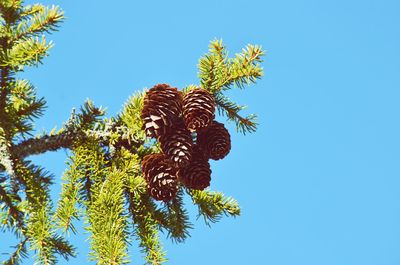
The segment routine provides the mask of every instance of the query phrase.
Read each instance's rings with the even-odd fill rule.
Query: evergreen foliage
[[[56,30],[64,19],[63,13],[57,6],[47,7],[40,4],[24,6],[22,0],[0,0],[0,7],[0,225],[2,232],[12,232],[19,241],[3,264],[19,264],[33,251],[37,264],[55,264],[60,256],[66,259],[76,256],[76,249],[68,242],[68,238],[77,232],[77,220],[83,220],[90,237],[91,252],[89,258],[100,264],[124,264],[130,262],[128,247],[132,239],[138,239],[146,264],[163,264],[167,259],[161,243],[159,233],[164,231],[174,242],[182,242],[187,238],[192,227],[184,201],[185,196],[189,196],[208,225],[217,221],[223,216],[240,216],[240,208],[235,200],[219,192],[191,190],[181,187],[174,199],[166,203],[159,203],[150,198],[140,167],[144,155],[158,153],[161,149],[156,142],[147,138],[142,128],[141,112],[143,105],[144,92],[137,92],[128,100],[120,114],[106,119],[104,110],[95,106],[89,101],[85,102],[78,112],[73,110],[70,118],[59,131],[33,136],[34,120],[42,116],[46,101],[36,95],[34,86],[27,80],[19,79],[18,74],[27,66],[38,66],[53,45],[44,36]],[[264,51],[258,46],[249,45],[233,58],[229,58],[226,48],[219,39],[210,43],[209,51],[198,61],[200,86],[212,94],[220,114],[225,116],[236,124],[240,133],[256,131],[255,115],[243,116],[239,113],[244,107],[237,104],[227,97],[224,92],[235,87],[242,89],[262,76],[263,72],[260,64]],[[62,189],[57,204],[50,199],[50,190],[55,178],[45,170],[28,160],[29,156],[57,150],[62,148],[70,149],[70,153],[67,168],[62,178]],[[183,89],[184,93],[199,86],[191,85]]]

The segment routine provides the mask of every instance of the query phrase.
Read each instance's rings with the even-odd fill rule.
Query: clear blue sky
[[[210,229],[199,220],[186,243],[177,245],[164,241],[171,265],[221,264],[238,265],[247,264],[282,265],[400,265],[400,15],[400,2],[387,0],[338,1],[267,1],[263,0],[143,1],[68,1],[41,1],[60,5],[65,11],[67,19],[60,31],[51,37],[57,44],[41,67],[29,70],[25,75],[31,79],[48,102],[48,111],[38,124],[38,129],[50,129],[66,120],[72,107],[80,106],[86,98],[92,98],[96,104],[108,107],[110,115],[117,113],[130,94],[137,90],[163,82],[179,87],[198,82],[196,65],[199,57],[206,52],[208,43],[213,37],[222,38],[233,55],[248,43],[261,44],[268,52],[264,65],[265,77],[247,90],[231,93],[232,99],[249,106],[248,113],[258,113],[260,126],[257,133],[246,136],[236,134],[232,125],[233,149],[227,159],[213,164],[212,188],[237,198],[243,209],[243,215],[236,219],[225,219]],[[59,179],[64,169],[65,151],[41,156],[36,161],[47,166]],[[86,264],[87,243],[85,235],[72,238],[82,255],[68,264]],[[143,264],[134,251],[133,264]],[[194,216],[197,208],[189,207]]]

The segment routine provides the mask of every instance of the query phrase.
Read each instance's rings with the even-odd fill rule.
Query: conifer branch
[[[260,46],[246,45],[248,46],[241,51],[243,52],[238,54],[233,58],[228,60],[228,74],[226,78],[222,84],[222,88],[225,90],[230,89],[230,86],[233,84],[239,88],[243,89],[247,85],[251,83],[255,83],[263,74],[263,70],[260,65],[262,61],[261,57],[266,53],[262,50]]]
[[[124,174],[115,170],[110,170],[104,182],[96,182],[93,189],[93,196],[92,203],[88,205],[88,212],[89,225],[86,229],[91,232],[91,246],[92,252],[90,253],[91,259],[96,260],[98,264],[109,265],[116,265],[128,263],[127,256],[127,221],[124,209],[125,202],[124,197],[124,187],[123,182]]]
[[[146,209],[144,206],[134,205],[131,201],[130,205],[130,209],[132,214],[134,225],[134,232],[139,241],[139,245],[144,253],[146,254],[145,258],[146,264],[153,265],[157,265],[162,264],[166,261],[165,254],[160,241],[157,222],[152,218],[151,214],[144,211]]]
[[[20,14],[20,20],[29,19],[34,15],[37,14],[41,13],[48,8],[41,4],[35,4],[31,5],[24,6]]]
[[[68,261],[70,257],[76,257],[76,249],[66,240],[61,236],[57,235],[53,235],[51,239],[50,240],[51,245],[50,247],[55,251],[53,252],[61,256],[66,260]]]
[[[39,118],[43,113],[43,108],[45,107],[46,103],[46,102],[43,97],[39,99],[34,101],[29,104],[28,106],[22,107],[15,112],[15,116],[23,117],[27,117],[30,119]]]
[[[209,52],[200,59],[198,67],[199,69],[199,77],[201,81],[201,86],[214,93],[224,90],[230,89],[232,84],[240,88],[242,88],[251,83],[255,83],[257,79],[263,75],[263,71],[260,65],[262,61],[261,58],[265,53],[260,46],[248,45],[242,51],[242,53],[238,53],[234,58],[228,58],[226,49],[221,40],[213,40],[209,46]]]
[[[32,36],[36,36],[40,34],[46,33],[50,33],[57,30],[60,23],[64,20],[64,15],[62,11],[58,7],[54,6],[50,7],[45,7],[41,5],[33,5],[28,9],[24,9],[22,15],[26,20],[19,22],[14,39],[17,40],[24,38],[25,39]]]
[[[229,100],[222,92],[231,89],[233,85],[240,88],[243,88],[251,83],[255,83],[263,74],[263,70],[260,65],[262,61],[262,57],[265,53],[260,46],[249,45],[233,58],[228,58],[225,46],[223,45],[222,41],[216,40],[210,43],[209,52],[199,60],[199,77],[201,82],[201,86],[213,93],[220,115],[225,115],[236,124],[237,130],[244,134],[247,132],[253,132],[257,129],[256,115],[250,115],[246,117],[241,116],[238,112],[245,108]]]
[[[79,192],[79,196],[83,201],[82,206],[88,207],[92,202],[92,194],[93,190],[97,184],[95,183],[104,183],[108,171],[107,166],[108,162],[105,157],[104,151],[94,139],[88,138],[85,142],[74,148],[74,155],[70,157],[71,163],[73,163],[76,169],[74,178],[78,180],[82,183],[82,187]]]
[[[216,93],[214,96],[218,111],[221,116],[227,116],[229,120],[234,121],[236,125],[237,131],[244,134],[247,132],[255,132],[257,128],[256,120],[257,116],[253,114],[243,117],[238,113],[246,107],[244,107],[232,102],[225,96],[221,93]]]
[[[75,115],[74,111],[66,126],[58,133],[53,135],[45,135],[38,138],[31,138],[11,147],[11,153],[16,157],[23,158],[32,155],[44,153],[48,151],[55,151],[61,148],[72,148],[74,142],[81,141],[87,138],[86,130],[94,125],[104,113],[104,110],[96,107],[88,100],[81,109],[81,114]]]
[[[223,215],[236,217],[240,215],[240,209],[237,201],[230,197],[226,197],[223,193],[210,191],[189,190],[188,193],[192,197],[193,203],[198,205],[199,209],[199,216],[203,216],[204,220],[208,226],[210,223],[214,223],[220,220]]]
[[[0,206],[0,209],[4,211],[4,208],[8,209],[7,210],[7,222],[9,227],[11,227],[15,226],[19,229],[21,230],[24,226],[24,222],[23,220],[24,214],[15,203],[16,201],[17,203],[21,201],[21,199],[18,195],[10,194],[4,189],[4,187],[0,185],[0,201],[4,203],[4,205]]]
[[[160,241],[158,229],[160,224],[165,224],[165,217],[161,212],[155,213],[155,206],[146,192],[146,187],[144,179],[140,176],[129,177],[128,196],[129,210],[132,217],[134,233],[139,241],[139,245],[146,256],[145,255],[146,264],[153,265],[157,265],[162,264],[166,261],[165,254]],[[156,216],[160,218],[158,223],[155,218]]]
[[[48,264],[54,264],[57,259],[55,254],[59,254],[65,257],[70,256],[74,256],[74,248],[66,241],[54,233],[52,221],[50,217],[52,214],[52,206],[49,193],[49,187],[52,177],[44,170],[28,161],[23,161],[16,164],[16,175],[18,176],[18,180],[23,184],[25,191],[27,202],[27,224],[23,231],[24,236],[29,239],[30,249],[37,252],[36,260],[41,263]]]
[[[39,138],[32,138],[24,141],[15,146],[13,146],[11,151],[14,156],[22,158],[32,155],[40,154],[49,151],[55,151],[61,148],[70,148],[73,142],[83,138],[84,134],[81,132],[68,131],[64,131],[56,135],[46,135]]]
[[[201,86],[206,89],[213,93],[218,92],[223,85],[224,80],[226,80],[228,74],[227,61],[227,54],[225,48],[222,43],[222,41],[216,40],[211,42],[209,46],[209,52],[200,59],[198,65],[199,71],[198,75],[200,79]]]
[[[86,229],[91,232],[91,259],[97,260],[99,264],[118,264],[127,263],[127,224],[125,211],[124,188],[123,180],[126,174],[115,169],[110,168],[105,158],[104,150],[101,149],[97,142],[92,139],[74,148],[74,155],[70,159],[70,169],[66,174],[70,181],[63,191],[57,213],[58,224],[65,228],[70,228],[72,216],[77,216],[76,204],[81,204],[86,207],[86,211],[88,218],[88,225]],[[64,204],[69,209],[62,209]],[[73,187],[74,183],[77,187]],[[76,197],[69,199],[72,196]]]
[[[9,102],[7,108],[7,112],[14,118],[20,118],[23,120],[27,119],[32,120],[41,116],[42,116],[45,107],[46,101],[42,98],[36,98],[35,88],[29,81],[25,80],[18,79],[11,83],[10,84],[10,93]]]
[[[26,244],[27,244],[28,240],[28,238],[26,237],[15,246],[15,250],[14,252],[10,254],[10,258],[7,260],[2,262],[3,265],[20,265],[22,260],[23,259],[28,257],[28,252]]]
[[[80,192],[83,188],[82,178],[82,174],[78,166],[75,161],[76,157],[71,157],[69,162],[66,164],[69,166],[68,170],[64,173],[63,180],[65,181],[62,185],[62,189],[59,200],[57,208],[54,215],[54,220],[57,226],[57,227],[61,229],[62,233],[66,233],[71,230],[75,235],[77,231],[72,221],[79,219],[79,212],[77,206],[80,203],[82,203],[82,197],[80,196]]]
[[[31,37],[21,41],[14,45],[12,49],[9,52],[7,60],[3,60],[3,65],[6,65],[18,70],[22,70],[24,66],[35,66],[41,63],[42,59],[48,55],[49,49],[53,46],[52,43],[47,43],[47,42],[44,36],[40,38],[36,37]]]
[[[166,206],[168,215],[168,226],[166,226],[168,233],[168,237],[169,237],[176,242],[180,243],[184,241],[190,235],[188,230],[192,228],[192,224],[190,223],[188,213],[184,206],[183,199],[183,191],[184,190],[180,189],[177,194],[175,198]]]
[[[19,162],[16,166],[16,174],[24,186],[28,205],[27,209],[29,214],[28,214],[26,231],[25,235],[29,238],[30,249],[37,252],[36,261],[45,264],[53,264],[56,260],[55,251],[51,246],[51,240],[54,235],[52,231],[52,226],[50,218],[51,210],[51,204],[48,186],[50,183],[51,176],[45,176],[48,174],[43,169],[30,163],[30,162],[25,161],[23,162]]]

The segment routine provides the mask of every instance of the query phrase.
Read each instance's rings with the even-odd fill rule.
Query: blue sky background
[[[25,74],[38,88],[38,93],[48,100],[48,112],[38,123],[38,130],[60,126],[68,118],[72,108],[80,106],[86,98],[91,98],[98,105],[106,106],[110,115],[116,114],[129,96],[136,90],[159,83],[167,83],[181,88],[189,84],[198,83],[196,65],[200,56],[206,52],[209,40],[222,37],[232,56],[248,43],[261,44],[268,52],[264,62],[265,78],[243,91],[236,90],[229,94],[235,101],[249,105],[248,113],[258,113],[260,126],[257,133],[245,136],[236,134],[233,126],[229,125],[233,139],[232,153],[224,160],[214,163],[212,187],[238,199],[244,214],[236,219],[226,218],[210,230],[200,219],[187,242],[179,245],[164,241],[171,265],[189,264],[338,265],[400,265],[400,103],[400,2],[387,0],[339,1],[254,0],[152,1],[56,1],[41,2],[60,5],[68,17],[58,33],[50,37],[57,44],[41,67],[28,70]],[[38,163],[44,165],[59,178],[64,170],[65,150],[35,158]],[[79,258],[59,264],[87,264],[88,243],[85,235],[72,238],[81,254]],[[133,264],[143,264],[133,244]],[[1,240],[2,252],[11,240],[4,236]],[[188,206],[194,218],[197,208]],[[59,185],[54,186],[54,196],[59,192]]]

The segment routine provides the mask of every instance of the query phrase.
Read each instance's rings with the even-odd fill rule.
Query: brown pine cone
[[[211,177],[211,171],[209,162],[199,149],[195,147],[189,166],[183,168],[178,171],[178,178],[181,183],[188,188],[198,190],[203,190],[210,185]]]
[[[214,122],[207,128],[201,131],[197,135],[197,143],[203,151],[206,156],[207,157],[214,160],[218,160],[223,158],[230,152],[231,146],[231,142],[230,135],[228,131],[223,124],[216,121],[212,121]]]
[[[177,170],[172,164],[170,160],[163,154],[152,154],[144,157],[142,163],[142,172],[145,179],[147,183],[149,192],[154,199],[166,202],[174,198],[177,192],[178,188],[177,174]]]
[[[188,165],[190,161],[192,153],[193,141],[190,132],[185,128],[183,123],[180,125],[172,127],[163,135],[159,137],[160,146],[164,154],[172,161],[173,165],[180,168]]]
[[[186,126],[191,132],[196,131],[200,129],[208,127],[212,122],[215,116],[215,103],[212,95],[206,90],[201,88],[197,88],[190,91],[184,96],[183,103],[183,114]]]
[[[173,88],[166,84],[158,84],[146,92],[144,99],[144,105],[142,110],[141,117],[143,121],[143,128],[145,131],[147,136],[155,138],[159,136],[164,134],[168,127],[172,126],[175,123],[181,119],[182,113],[182,93],[175,88]]]

